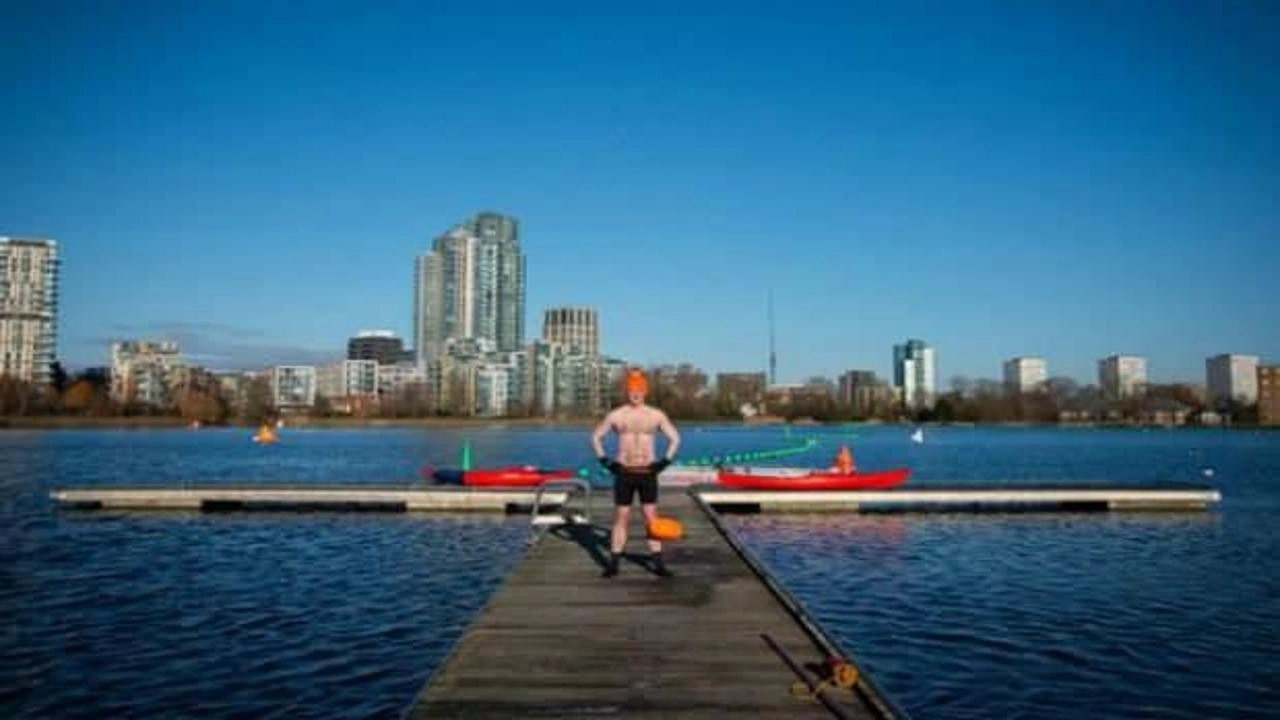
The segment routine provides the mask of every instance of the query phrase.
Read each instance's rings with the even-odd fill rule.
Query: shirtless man
[[[658,474],[669,465],[676,454],[680,443],[679,433],[663,411],[645,404],[647,381],[641,370],[629,370],[625,386],[628,403],[611,411],[596,428],[592,436],[592,445],[599,462],[614,475],[615,514],[611,539],[611,557],[602,577],[613,578],[618,572],[619,560],[625,545],[633,495],[639,494],[646,523],[657,517]],[[651,539],[647,542],[652,554],[654,573],[664,577],[672,576],[661,558],[661,542]],[[601,442],[611,429],[618,435],[618,453],[616,459],[607,457]],[[655,448],[655,434],[662,433],[668,440],[665,456],[658,458]]]

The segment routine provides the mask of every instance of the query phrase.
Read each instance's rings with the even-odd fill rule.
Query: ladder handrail
[[[568,505],[570,499],[579,492],[583,494],[585,501],[584,515],[589,524],[591,520],[591,484],[583,479],[576,479],[549,481],[537,486],[531,514],[531,524],[535,522],[539,515],[543,494],[548,491],[568,489],[564,505]]]

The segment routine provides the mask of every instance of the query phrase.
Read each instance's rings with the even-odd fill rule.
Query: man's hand
[[[622,465],[617,461],[606,456],[600,456],[598,459],[599,463],[609,472],[616,475],[622,470]]]
[[[650,471],[656,474],[660,473],[671,464],[671,460],[667,458],[662,458],[651,463],[649,466]]]

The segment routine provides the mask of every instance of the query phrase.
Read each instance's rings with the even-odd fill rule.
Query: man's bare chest
[[[617,433],[632,435],[641,434],[650,435],[657,432],[659,424],[657,419],[652,414],[643,412],[623,414],[615,419],[614,428]]]

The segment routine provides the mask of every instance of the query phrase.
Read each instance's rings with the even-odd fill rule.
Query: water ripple
[[[581,428],[528,431],[287,431],[277,447],[255,447],[243,430],[116,432],[0,432],[0,717],[397,718],[517,557],[527,528],[521,519],[395,516],[60,513],[48,502],[48,490],[58,486],[214,483],[416,484],[422,465],[451,466],[466,441],[483,464],[577,465],[586,460]],[[760,517],[734,520],[744,537],[835,635],[864,661],[892,696],[919,718],[1275,717],[1279,706],[1280,538],[1272,529],[1280,504],[1280,435],[1242,432],[1166,433],[938,428],[922,446],[907,441],[905,428],[884,428],[813,429],[824,441],[808,456],[786,459],[789,464],[827,464],[836,444],[853,441],[861,467],[912,466],[912,485],[1072,482],[1135,484],[1201,481],[1200,468],[1211,464],[1224,488],[1223,511],[1201,515],[1093,516]],[[782,429],[710,428],[684,434],[687,457],[785,444]]]
[[[885,690],[917,718],[1275,717],[1276,713],[1280,609],[1264,573],[1249,565],[1221,565],[1223,557],[1241,557],[1218,546],[1223,529],[1218,516],[1110,516],[1066,515],[841,517],[815,516],[735,517],[735,528],[818,619],[865,663]]]
[[[200,715],[204,716],[396,717],[515,559],[526,529],[523,523],[490,518],[452,518],[226,517],[182,520],[138,514],[101,522],[93,520],[56,540],[65,544],[44,563],[24,569],[38,576],[42,591],[19,587],[0,594],[0,608],[19,630],[0,647],[0,695],[7,718]]]

